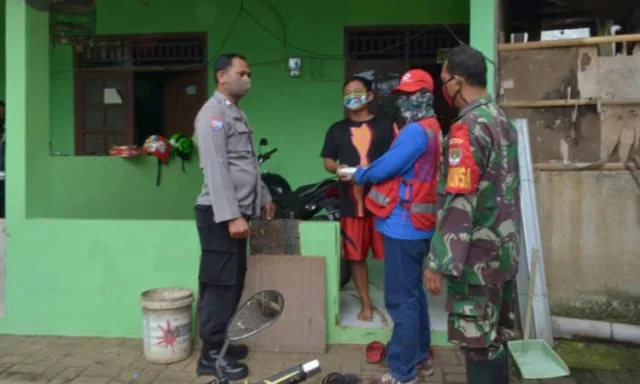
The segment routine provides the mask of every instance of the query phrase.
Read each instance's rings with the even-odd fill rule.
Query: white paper
[[[357,168],[353,167],[345,167],[347,168],[342,168],[338,170],[338,176],[352,178]]]
[[[116,88],[104,88],[103,92],[104,104],[111,105],[118,105],[123,103],[123,100],[120,94]]]

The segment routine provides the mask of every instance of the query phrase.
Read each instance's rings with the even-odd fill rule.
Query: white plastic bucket
[[[144,355],[149,362],[159,364],[168,364],[177,362],[187,359],[192,351],[192,305],[194,301],[193,293],[189,289],[177,287],[168,287],[149,290],[142,293],[140,303],[143,314],[143,333]]]

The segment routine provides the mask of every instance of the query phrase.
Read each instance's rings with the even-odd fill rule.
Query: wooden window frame
[[[75,116],[75,152],[77,156],[105,156],[101,154],[94,155],[86,153],[85,140],[85,134],[90,133],[95,134],[102,133],[104,139],[106,144],[107,136],[112,133],[124,134],[125,140],[125,145],[132,145],[134,141],[134,115],[133,71],[122,70],[120,71],[82,71],[76,72],[74,77],[75,85],[74,118]],[[110,107],[104,103],[96,104],[86,104],[84,101],[84,81],[91,79],[102,78],[107,74],[111,78],[117,78],[123,82],[123,94],[122,94],[124,113],[124,122],[125,126],[123,131],[114,131],[103,129],[94,131],[84,129],[84,109],[87,107],[100,107],[103,111],[103,120],[107,118],[104,111]]]
[[[90,44],[86,42],[75,45],[73,55],[74,81],[74,118],[75,156],[103,156],[107,154],[87,154],[85,146],[85,133],[102,133],[106,144],[108,134],[117,132],[106,130],[92,131],[84,129],[83,110],[87,106],[84,102],[84,83],[87,79],[104,77],[105,75],[122,79],[124,85],[122,97],[125,110],[125,131],[116,131],[125,135],[125,145],[133,145],[135,140],[134,107],[135,98],[134,87],[134,73],[147,71],[160,72],[198,70],[205,70],[205,84],[208,84],[208,69],[207,32],[191,32],[186,33],[138,34],[126,34],[100,35],[96,40],[101,41],[111,41],[118,40],[127,42],[122,50],[128,50],[129,57],[133,57],[131,41],[136,41],[170,39],[202,39],[202,55],[206,62],[200,64],[151,66],[139,65],[124,66],[98,67],[87,68],[81,66],[78,59],[79,46]],[[104,109],[110,108],[102,103],[100,106]]]
[[[352,32],[393,32],[405,34],[405,42],[414,39],[406,39],[416,31],[428,29],[425,33],[427,35],[431,32],[448,35],[451,35],[450,29],[457,33],[458,37],[464,41],[469,39],[470,28],[470,24],[456,23],[446,25],[450,28],[449,29],[439,24],[411,25],[373,25],[351,26],[345,26],[343,32],[343,53],[345,58],[345,62],[350,61],[383,60],[387,60],[391,61],[398,60],[404,60],[408,66],[412,61],[423,62],[429,59],[424,58],[410,57],[410,43],[404,48],[404,57],[400,58],[361,58],[353,57],[354,53],[350,51],[349,40],[349,34]],[[453,36],[449,37],[454,40],[456,39]],[[374,48],[373,52],[379,51]],[[465,34],[461,37],[459,34]]]

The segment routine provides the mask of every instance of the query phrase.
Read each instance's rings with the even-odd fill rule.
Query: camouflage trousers
[[[515,290],[515,280],[510,280],[503,284],[483,285],[472,285],[456,281],[451,279],[447,279],[447,295],[446,310],[448,314],[448,338],[450,342],[460,347],[468,359],[476,361],[484,361],[491,360],[501,357],[506,351],[506,342],[516,337]]]

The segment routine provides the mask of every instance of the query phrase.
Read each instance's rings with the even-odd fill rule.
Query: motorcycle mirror
[[[261,138],[259,142],[259,145],[262,146],[267,146],[268,144],[268,140],[265,138]]]
[[[282,313],[284,306],[284,300],[283,296],[280,292],[273,290],[264,290],[255,294],[241,306],[230,320],[226,336],[229,341],[235,341],[243,339],[253,335],[263,330],[276,322]]]
[[[232,317],[227,328],[226,337],[225,341],[219,355],[224,356],[231,341],[236,341],[246,338],[262,331],[277,321],[281,314],[284,308],[284,300],[283,296],[280,292],[273,290],[264,290],[255,294],[246,301],[236,312]],[[210,383],[221,384],[229,384],[229,380],[224,374],[222,367],[223,359],[217,359],[215,366],[218,378]]]

